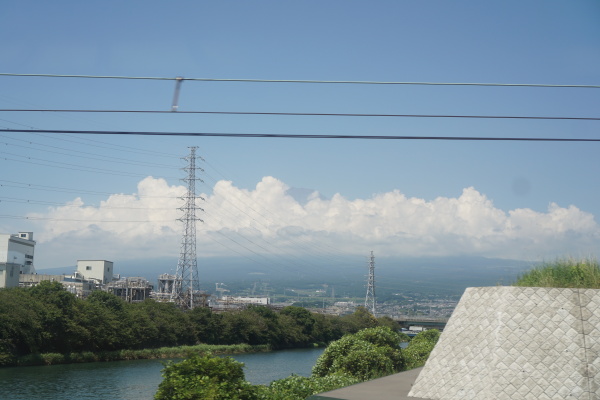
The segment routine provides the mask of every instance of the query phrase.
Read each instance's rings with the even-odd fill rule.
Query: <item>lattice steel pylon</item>
[[[375,316],[376,307],[375,284],[375,277],[374,272],[375,266],[373,250],[371,252],[369,263],[369,272],[367,286],[367,291],[365,301],[365,308],[370,311]]]
[[[182,169],[187,172],[187,177],[181,180],[187,183],[187,189],[186,194],[182,197],[184,205],[178,209],[183,211],[183,217],[177,220],[183,222],[183,231],[180,254],[172,293],[171,300],[184,309],[192,309],[200,303],[200,298],[199,283],[196,252],[196,221],[204,222],[195,215],[197,210],[205,211],[196,205],[198,199],[205,200],[201,197],[196,195],[195,188],[195,183],[202,180],[196,177],[196,170],[203,171],[202,168],[196,167],[196,151],[197,147],[190,147],[190,155],[183,158],[189,164]]]

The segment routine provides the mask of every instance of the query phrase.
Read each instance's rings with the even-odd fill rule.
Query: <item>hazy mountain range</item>
[[[377,257],[375,261],[375,276],[377,288],[383,292],[405,291],[430,293],[461,294],[465,287],[478,286],[506,285],[515,281],[519,274],[531,268],[535,264],[527,261],[472,257],[417,258]],[[366,283],[368,271],[367,258],[349,257],[336,265],[321,265],[309,268],[279,267],[249,265],[248,261],[242,258],[198,258],[198,268],[202,289],[213,290],[216,282],[239,285],[246,283],[250,285],[254,282],[269,282],[271,286],[298,287],[310,284],[335,287],[361,293]],[[176,273],[177,259],[170,258],[160,259],[115,261],[115,272],[121,276],[144,277],[154,284],[161,273]],[[38,270],[38,273],[53,274],[71,273],[75,270],[74,266]]]

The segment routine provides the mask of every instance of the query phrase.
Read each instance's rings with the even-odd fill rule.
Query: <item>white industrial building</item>
[[[113,262],[104,260],[77,260],[77,267],[76,271],[88,280],[94,280],[101,284],[101,285],[105,285],[113,281],[114,271],[113,266]]]
[[[35,274],[35,268],[33,263],[35,243],[33,239],[33,232],[20,232],[17,234],[0,234],[0,288],[15,287],[19,285],[19,276],[22,274]]]

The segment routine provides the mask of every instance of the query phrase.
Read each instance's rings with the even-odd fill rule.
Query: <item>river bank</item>
[[[162,380],[161,371],[164,367],[165,359],[140,360],[42,366],[0,368],[0,381],[3,385],[0,395],[0,400],[45,400],[50,399],[73,400],[151,400],[156,392],[159,384]],[[293,374],[310,377],[311,369],[325,348],[311,348],[232,354],[233,358],[245,364],[244,371],[246,380],[255,385],[269,385],[272,381],[288,377]],[[178,361],[177,357],[172,361]]]
[[[264,352],[268,352],[274,350],[268,345],[250,345],[246,344],[226,345],[218,345],[198,344],[200,345],[188,346],[166,347],[151,349],[108,351],[106,352],[83,352],[62,354],[58,353],[51,353],[31,354],[5,361],[3,367],[37,366],[67,364],[100,362],[119,361],[126,361],[148,359],[185,358],[189,353],[236,354]]]

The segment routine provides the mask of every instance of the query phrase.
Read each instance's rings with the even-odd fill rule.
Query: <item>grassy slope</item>
[[[547,262],[521,275],[513,285],[516,286],[539,287],[576,288],[600,288],[600,267],[597,260],[585,259],[559,259],[552,262]]]

